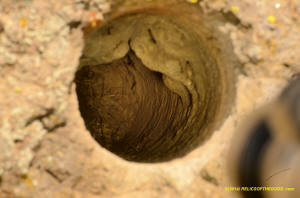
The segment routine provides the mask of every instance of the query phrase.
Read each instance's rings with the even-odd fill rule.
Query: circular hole
[[[75,79],[80,111],[87,128],[98,143],[110,151],[127,160],[139,162],[157,162],[166,161],[183,156],[204,142],[222,122],[228,113],[233,96],[232,85],[234,80],[230,78],[232,72],[218,42],[213,38],[211,30],[202,22],[196,24],[190,20],[180,20],[185,17],[174,17],[166,11],[152,13],[143,11],[142,13],[128,14],[113,18],[100,27],[85,35],[85,45]]]

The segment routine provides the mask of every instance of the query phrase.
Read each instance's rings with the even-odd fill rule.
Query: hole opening
[[[102,146],[126,160],[140,162],[159,162],[171,160],[185,155],[209,138],[215,128],[220,125],[229,111],[230,107],[229,101],[233,98],[231,71],[218,44],[213,40],[204,38],[211,38],[211,31],[201,22],[196,25],[179,18],[157,13],[144,13],[139,13],[123,15],[110,20],[100,27],[85,36],[85,45],[75,79],[80,111],[87,128],[98,143]],[[199,25],[202,29],[199,33]]]

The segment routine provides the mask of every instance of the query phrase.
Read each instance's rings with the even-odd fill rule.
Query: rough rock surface
[[[86,198],[113,197],[187,197],[232,197],[236,195],[225,191],[224,187],[229,185],[226,169],[226,158],[231,140],[234,136],[236,127],[245,116],[273,98],[279,93],[293,75],[300,71],[300,2],[296,0],[265,0],[261,1],[245,0],[203,0],[194,5],[201,6],[206,13],[221,13],[227,19],[221,30],[229,35],[233,44],[235,53],[242,65],[238,78],[236,102],[231,114],[221,128],[203,145],[184,157],[170,162],[155,164],[141,164],[124,161],[99,146],[87,132],[79,112],[73,80],[83,45],[82,32],[79,24],[93,23],[93,19],[102,19],[102,14],[109,11],[109,3],[103,0],[47,0],[13,0],[9,1],[1,0],[0,5],[0,151],[0,198],[41,197],[45,198],[62,197],[82,197]]]

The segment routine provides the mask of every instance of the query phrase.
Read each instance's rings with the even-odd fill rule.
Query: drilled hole
[[[229,76],[230,70],[220,47],[211,37],[209,29],[199,32],[183,20],[177,20],[169,15],[165,15],[166,11],[162,13],[141,13],[129,14],[114,18],[85,36],[85,45],[76,76],[76,89],[79,102],[79,108],[87,128],[98,143],[110,151],[127,160],[141,162],[157,162],[166,161],[183,156],[204,142],[220,124],[227,114],[230,107],[228,101],[232,101],[232,80]],[[198,27],[207,28],[200,23]]]

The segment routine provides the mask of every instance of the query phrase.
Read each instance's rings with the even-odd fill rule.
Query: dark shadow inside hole
[[[132,50],[126,56],[109,64],[93,66],[85,66],[76,73],[76,89],[81,113],[87,128],[101,145],[113,152],[129,160],[140,161],[146,161],[169,147],[165,145],[172,142],[172,138],[176,135],[177,130],[187,121],[187,109],[190,108],[183,105],[180,96],[171,91],[164,85],[161,73],[152,71],[145,67],[142,63],[136,56]]]

